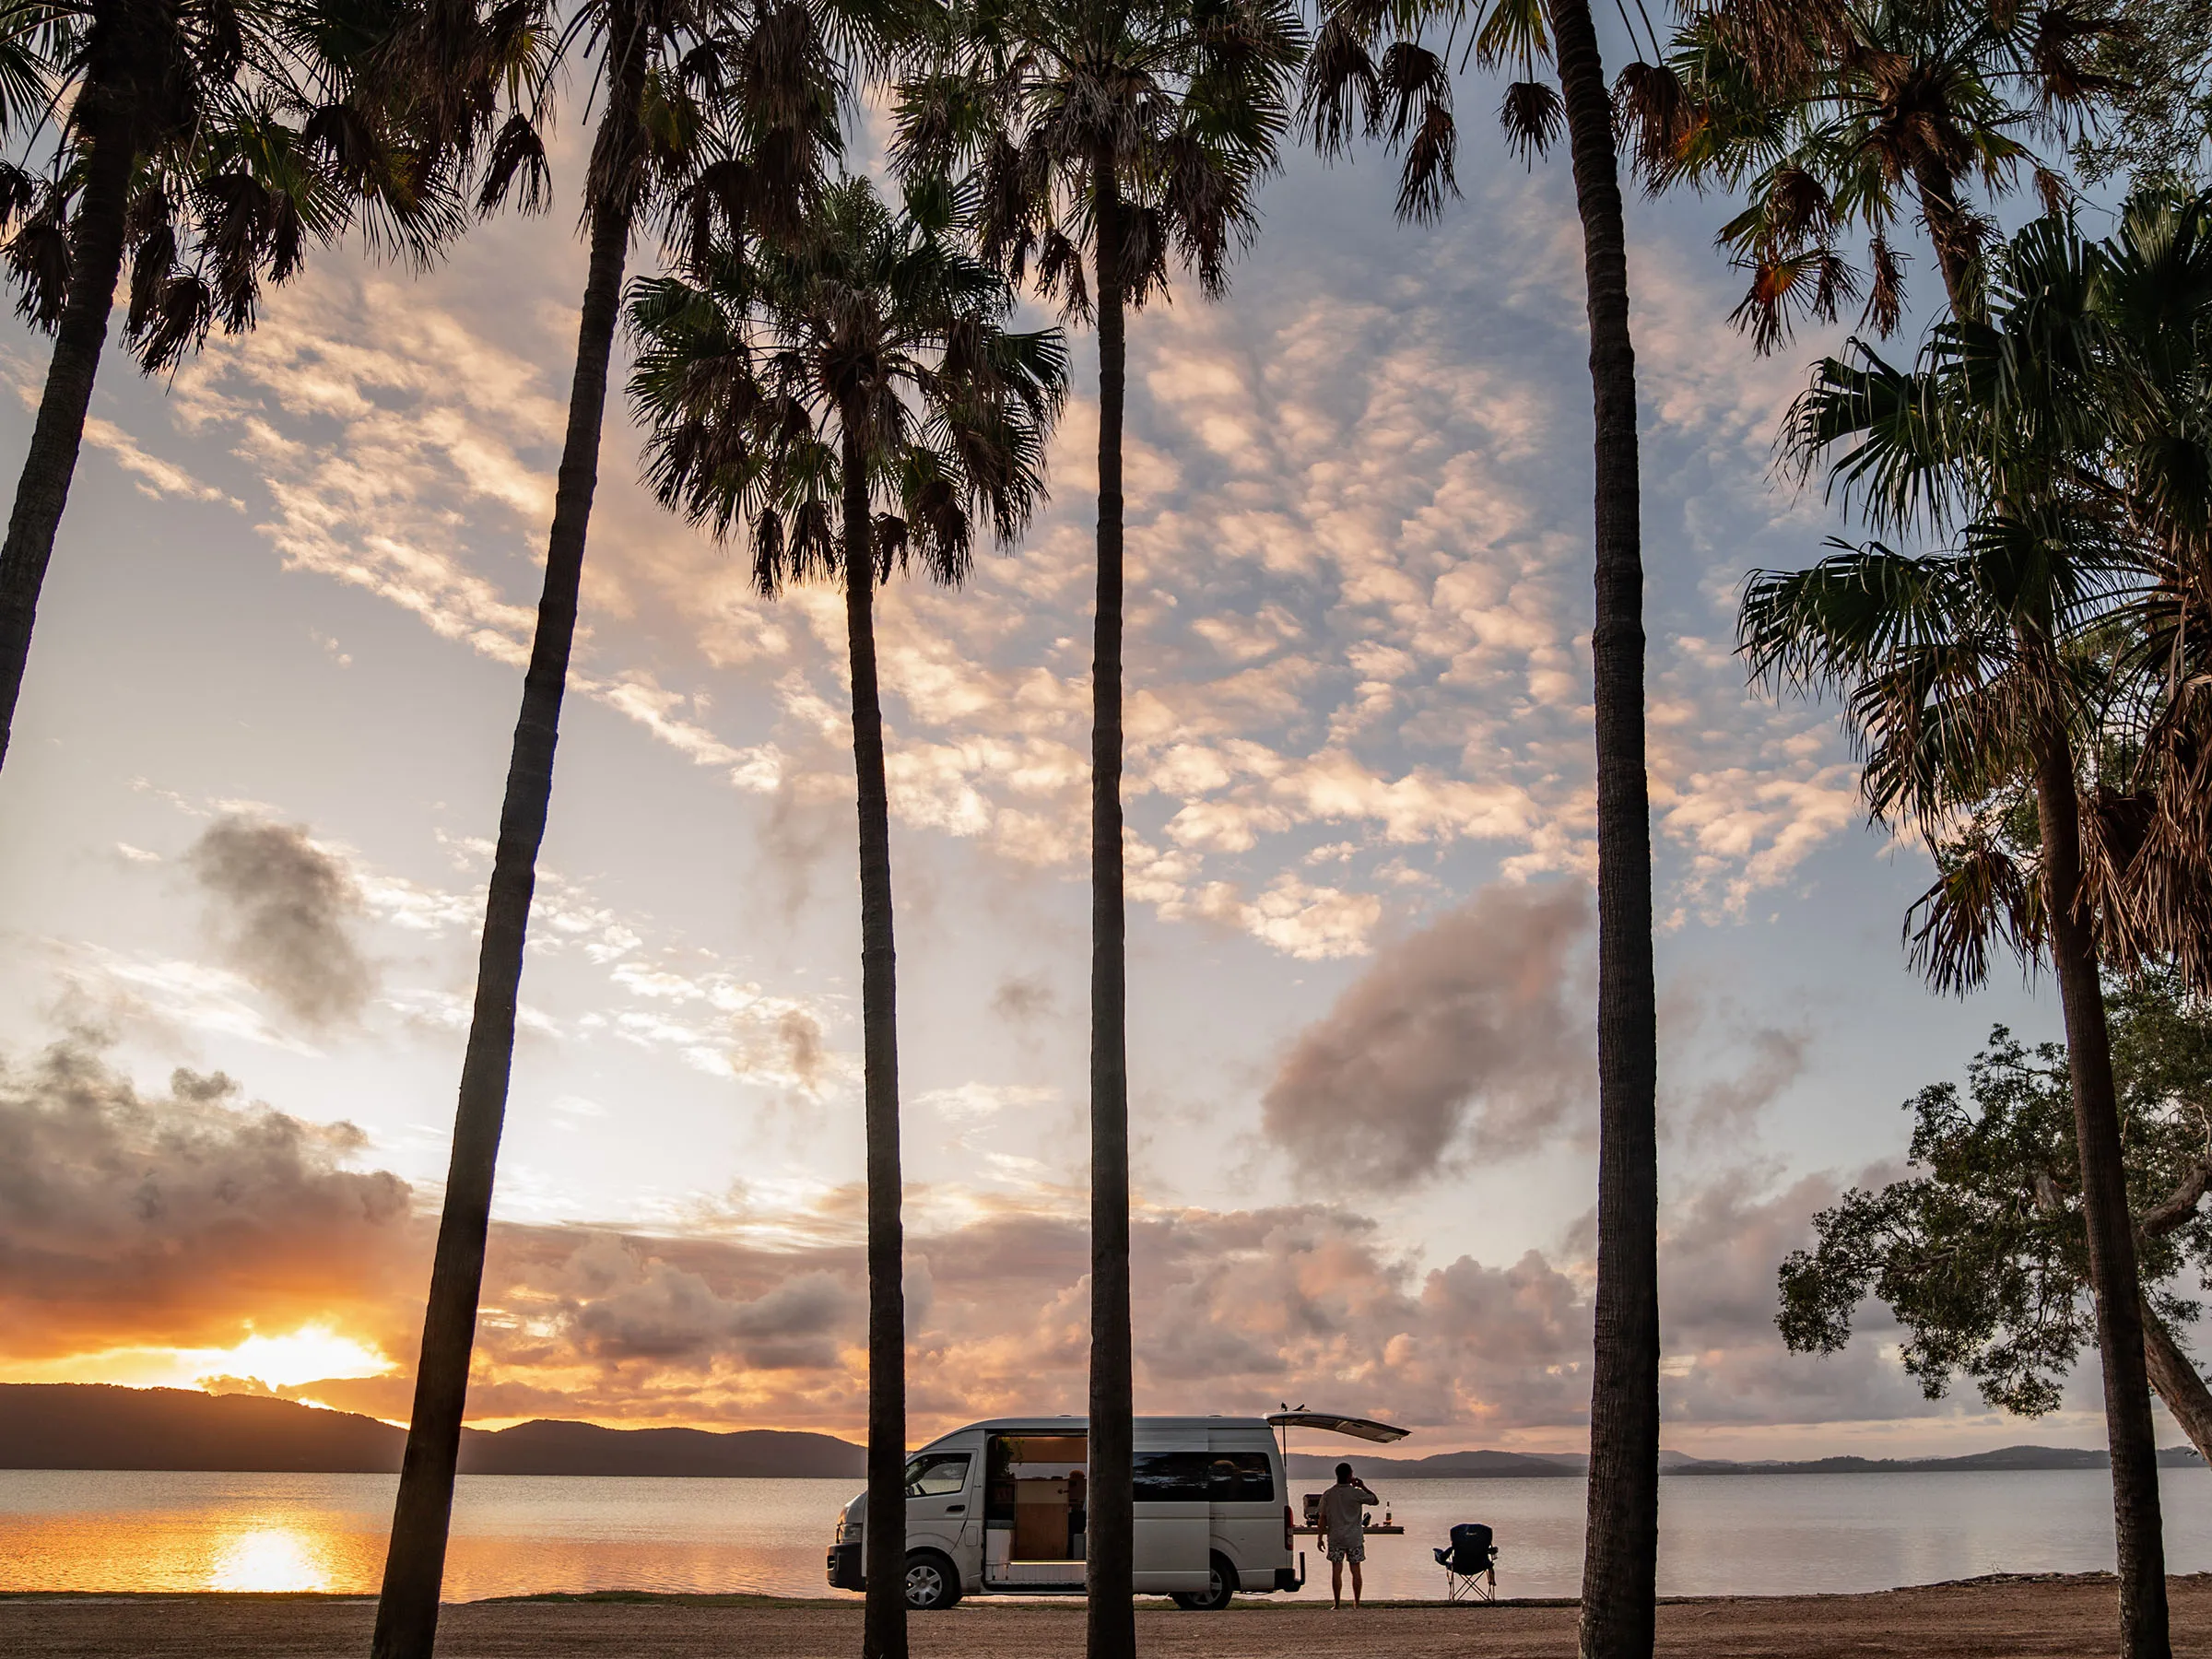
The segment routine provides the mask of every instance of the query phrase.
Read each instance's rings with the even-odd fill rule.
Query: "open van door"
[[[1082,1430],[1049,1432],[1013,1431],[991,1434],[986,1441],[982,1577],[986,1589],[1079,1592],[1084,1586],[1087,1532],[1087,1436]]]
[[[1296,1411],[1285,1410],[1269,1416],[1266,1420],[1271,1426],[1282,1430],[1293,1427],[1310,1428],[1379,1443],[1389,1443],[1406,1438],[1410,1430],[1375,1420],[1333,1413],[1301,1409]]]

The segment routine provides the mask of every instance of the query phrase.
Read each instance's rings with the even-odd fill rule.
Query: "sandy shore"
[[[1660,1653],[1687,1659],[2004,1659],[2030,1655],[2104,1655],[2113,1652],[2114,1591],[2109,1577],[2003,1579],[1852,1596],[1692,1599],[1664,1604],[1659,1611]],[[852,1603],[760,1603],[734,1598],[671,1598],[631,1601],[475,1603],[448,1607],[441,1625],[441,1659],[729,1659],[763,1653],[784,1659],[848,1659],[858,1651],[859,1608]],[[0,1654],[67,1659],[360,1659],[367,1652],[373,1606],[362,1599],[215,1596],[0,1599]],[[1397,1604],[1335,1613],[1324,1606],[1254,1604],[1213,1615],[1147,1606],[1139,1612],[1140,1643],[1147,1655],[1244,1659],[1343,1653],[1369,1659],[1460,1659],[1468,1654],[1567,1659],[1575,1653],[1573,1607],[1508,1603],[1483,1609]],[[1082,1651],[1081,1608],[971,1601],[947,1614],[917,1617],[912,1626],[913,1653],[947,1659],[1059,1659]],[[2173,1580],[2174,1653],[2212,1659],[2212,1574]]]

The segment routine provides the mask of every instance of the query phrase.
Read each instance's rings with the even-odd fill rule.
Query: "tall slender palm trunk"
[[[73,477],[124,253],[129,186],[135,158],[129,121],[118,93],[96,80],[81,94],[79,118],[88,146],[84,190],[71,228],[69,277],[52,359],[4,544],[0,544],[0,766],[5,764],[44,578]]]
[[[628,207],[603,204],[592,212],[589,259],[569,416],[533,650],[514,736],[480,949],[478,978],[429,1298],[413,1406],[373,1640],[372,1659],[430,1659],[435,1644],[440,1594],[499,1147],[507,1098],[535,866],[548,816],[559,723],[575,628],[587,529],[595,485],[606,394],[630,226]]]
[[[858,412],[843,411],[842,475],[843,550],[857,794],[861,896],[868,1299],[867,1486],[863,1552],[865,1584],[864,1659],[907,1659],[905,1538],[905,1341],[902,1272],[901,1170],[896,1022],[894,932],[884,745],[872,606],[875,581],[865,447]]]
[[[1098,580],[1094,634],[1092,776],[1091,1288],[1087,1542],[1087,1653],[1089,1659],[1133,1659],[1135,1650],[1134,1613],[1133,1395],[1125,935],[1122,807],[1124,520],[1122,449],[1125,382],[1125,297],[1120,269],[1123,213],[1112,155],[1102,152],[1097,164],[1095,226],[1100,374]]]
[[[1580,1641],[1583,1659],[1648,1659],[1653,1645],[1658,1506],[1660,1331],[1657,1286],[1656,1031],[1644,712],[1644,650],[1635,367],[1630,330],[1623,215],[1610,102],[1586,0],[1551,0],[1585,255],[1594,414],[1595,616],[1593,639],[1598,837],[1599,978],[1598,1030],[1600,1134],[1591,1444]]]
[[[2065,1024],[2072,1100],[2098,1330],[2114,1502],[2123,1659],[2169,1659],[2171,1650],[2159,1494],[2145,1347],[2146,1335],[2108,1031],[2093,930],[2081,903],[2079,807],[2071,746],[2054,711],[2044,717],[2036,754],[2036,791],[2053,965]]]

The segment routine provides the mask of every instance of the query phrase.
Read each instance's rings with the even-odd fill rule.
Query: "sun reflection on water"
[[[321,1592],[331,1588],[332,1575],[306,1536],[287,1527],[265,1527],[236,1535],[219,1545],[209,1576],[209,1589],[229,1592]]]

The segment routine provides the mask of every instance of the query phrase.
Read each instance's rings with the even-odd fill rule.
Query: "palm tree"
[[[970,570],[974,515],[985,512],[1001,545],[1015,541],[1042,494],[1043,446],[1065,390],[1065,351],[1057,331],[1016,334],[1005,326],[1016,297],[1002,276],[954,246],[939,216],[889,213],[865,179],[830,188],[789,245],[705,248],[688,275],[639,284],[629,314],[641,347],[630,391],[650,429],[647,471],[659,500],[722,536],[749,531],[757,590],[772,597],[788,580],[839,580],[845,590],[859,820],[868,1254],[868,1492],[864,1538],[866,1598],[863,1653],[870,1659],[905,1659],[906,1644],[904,1306],[892,893],[883,733],[873,614],[875,586],[912,556],[938,582],[957,586]]]
[[[1977,982],[1993,937],[2052,964],[2062,999],[2113,1479],[2124,1655],[2160,1659],[2170,1652],[2157,1470],[2145,1359],[2146,1334],[2099,960],[2100,940],[2124,923],[2132,859],[2109,859],[2100,882],[2091,855],[2112,838],[2084,822],[2083,790],[2124,823],[2128,781],[2201,699],[2184,700],[2171,541],[2159,545],[2125,441],[2136,423],[2121,322],[2171,323],[2177,297],[2200,364],[2212,339],[2201,211],[2183,265],[2194,292],[2152,291],[2175,264],[2147,257],[2141,213],[2124,224],[2117,258],[2082,245],[2069,225],[2050,218],[2032,226],[1993,263],[1987,313],[1940,325],[1915,372],[1900,371],[1861,345],[1851,360],[1824,362],[1794,417],[1790,444],[1807,465],[1832,455],[1831,478],[1864,499],[1876,525],[1957,535],[1954,546],[1913,558],[1877,544],[1841,553],[1804,572],[1755,574],[1744,598],[1740,631],[1754,675],[1780,686],[1840,688],[1866,760],[1865,785],[1872,817],[1910,819],[1940,851],[1941,877],[1921,905],[1915,955],[1941,989]],[[2183,958],[2204,947],[2168,930],[2148,941]]]
[[[1646,179],[1655,189],[1677,182],[1747,194],[1750,205],[1723,227],[1718,239],[1752,280],[1733,318],[1763,354],[1784,341],[1800,315],[1832,323],[1841,305],[1866,292],[1865,321],[1887,337],[1903,314],[1905,256],[1892,243],[1908,215],[1927,237],[1953,310],[1965,316],[1979,306],[1979,265],[1990,222],[1971,194],[1994,202],[2030,180],[2049,209],[2065,202],[2068,188],[2034,145],[2061,145],[2090,104],[2117,85],[2088,66],[2114,23],[2072,6],[1992,6],[1974,0],[1817,0],[1783,6],[1768,0],[1721,0],[1694,13],[1661,65],[1639,65],[1622,81],[1622,101]],[[1866,238],[1864,270],[1845,248],[1858,234]]]
[[[412,1409],[374,1638],[375,1659],[428,1659],[434,1647],[441,1578],[537,856],[548,814],[559,719],[577,618],[579,591],[626,260],[640,221],[658,204],[681,230],[718,226],[735,238],[754,224],[793,225],[826,158],[836,153],[839,78],[824,31],[830,19],[800,0],[708,8],[707,0],[594,0],[572,17],[559,46],[592,54],[600,110],[583,191],[589,254],[571,400],[535,638],[511,754]],[[519,182],[528,197],[542,196],[544,155],[534,110],[512,113],[490,147],[479,203],[488,208]]]
[[[1598,824],[1600,1152],[1591,1456],[1580,1641],[1585,1659],[1625,1659],[1651,1653],[1654,1634],[1658,1497],[1660,1329],[1657,1288],[1656,1024],[1644,712],[1644,654],[1635,367],[1629,317],[1625,234],[1612,104],[1587,0],[1435,0],[1411,6],[1331,0],[1306,75],[1305,112],[1323,154],[1341,153],[1355,133],[1383,139],[1403,156],[1396,206],[1401,218],[1432,221],[1455,192],[1456,137],[1448,59],[1424,45],[1421,30],[1439,26],[1466,39],[1484,65],[1518,65],[1499,113],[1509,137],[1532,162],[1566,124],[1583,241],[1594,425],[1594,623],[1592,634]],[[1545,57],[1556,57],[1559,91],[1537,77]]]
[[[1127,313],[1166,291],[1171,256],[1195,271],[1204,294],[1223,293],[1228,258],[1256,233],[1252,197],[1276,160],[1304,45],[1296,8],[1283,0],[963,0],[942,12],[918,73],[900,88],[895,160],[910,177],[940,176],[967,166],[979,199],[976,232],[983,255],[1019,283],[1030,276],[1075,317],[1097,319],[1100,373],[1098,566],[1092,695],[1091,1278],[1087,1554],[1088,1651],[1093,1659],[1133,1655],[1133,1370],[1129,1260],[1127,1010],[1123,809],[1124,430]]]
[[[438,129],[428,105],[380,75],[380,57],[420,20],[418,7],[370,0],[319,0],[305,8],[255,0],[66,0],[10,8],[0,25],[0,135],[56,135],[43,164],[0,166],[0,220],[15,224],[5,255],[25,313],[56,338],[0,558],[0,761],[4,763],[43,582],[74,472],[100,357],[126,258],[132,271],[124,335],[149,372],[171,369],[218,324],[228,334],[252,326],[263,279],[282,283],[299,267],[309,238],[328,246],[354,223],[365,225],[370,245],[423,263],[464,223],[453,188],[466,134]]]

